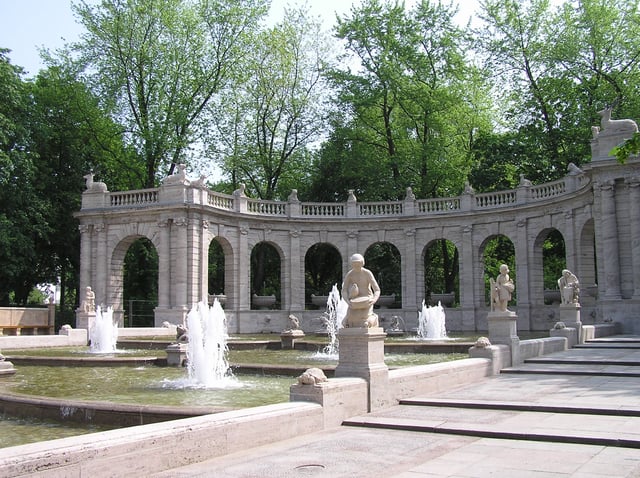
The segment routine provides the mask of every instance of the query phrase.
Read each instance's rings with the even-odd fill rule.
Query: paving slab
[[[403,400],[399,405],[347,420],[343,426],[252,449],[249,442],[245,451],[158,473],[153,477],[295,477],[306,476],[329,477],[461,478],[478,477],[593,478],[640,477],[640,380],[633,376],[638,370],[638,350],[619,348],[612,337],[610,348],[575,349],[546,356],[538,363],[526,363],[512,369],[518,373],[506,373],[466,386]]]

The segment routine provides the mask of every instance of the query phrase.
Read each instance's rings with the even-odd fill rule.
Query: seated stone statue
[[[579,282],[577,277],[568,269],[564,269],[562,272],[562,276],[558,279],[558,286],[560,290],[561,300],[561,304],[577,304],[579,301]]]
[[[351,259],[352,268],[346,275],[343,282],[342,293],[342,298],[348,304],[348,309],[343,322],[343,327],[379,327],[377,314],[373,313],[373,307],[380,295],[380,288],[372,272],[364,267],[364,257],[359,254],[352,254]]]

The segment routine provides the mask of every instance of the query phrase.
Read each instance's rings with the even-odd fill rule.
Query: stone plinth
[[[76,329],[84,329],[88,331],[91,327],[95,321],[96,315],[95,311],[87,312],[82,311],[81,309],[76,309]]]
[[[573,327],[569,327],[555,328],[550,330],[550,337],[563,337],[567,339],[567,347],[570,348],[574,347],[578,342],[579,336],[578,331]]]
[[[520,355],[519,344],[520,340],[517,334],[517,316],[515,312],[507,311],[490,311],[487,317],[489,341],[495,345],[499,344],[508,345],[511,350],[511,365],[516,365],[520,363]]]
[[[11,375],[16,373],[16,370],[11,362],[3,360],[0,360],[0,376],[7,375]]]
[[[384,341],[386,334],[381,327],[363,328],[343,328],[339,330],[338,335],[340,345],[339,352],[339,362],[335,371],[335,377],[357,377],[365,379],[369,386],[369,411],[385,407],[390,404],[388,373],[388,368],[384,362]]]
[[[167,365],[170,366],[182,367],[186,365],[187,355],[187,345],[183,343],[176,343],[168,346],[165,350],[167,354]]]
[[[290,350],[294,349],[295,345],[295,341],[301,339],[305,337],[305,333],[299,329],[291,330],[284,331],[280,334],[281,342],[281,348],[284,350]]]
[[[582,333],[582,325],[580,313],[581,308],[579,303],[572,303],[568,304],[561,304],[559,308],[560,313],[559,316],[559,321],[563,322],[566,327],[575,329],[576,334],[574,343],[585,343],[581,341]],[[571,340],[569,340],[570,344]]]

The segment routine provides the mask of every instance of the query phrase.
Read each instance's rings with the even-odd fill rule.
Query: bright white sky
[[[12,64],[23,67],[26,71],[26,76],[33,77],[43,67],[38,51],[41,46],[53,51],[67,43],[77,40],[82,28],[76,23],[70,7],[71,0],[0,0],[0,47],[12,50],[9,56]],[[307,0],[310,10],[323,18],[326,29],[330,29],[334,22],[336,14],[343,15],[348,13],[352,4],[358,4],[360,0]],[[478,0],[459,0],[459,16],[461,24],[465,24],[475,11]],[[272,18],[280,18],[286,5],[294,5],[304,2],[295,0],[272,0]],[[411,5],[416,0],[405,0],[405,5]]]

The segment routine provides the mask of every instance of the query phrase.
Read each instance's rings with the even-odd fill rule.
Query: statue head
[[[356,253],[351,256],[350,261],[353,264],[359,264],[361,268],[363,266],[364,266],[365,261],[363,256],[360,254]]]
[[[504,264],[502,264],[499,269],[501,274],[504,274],[509,273],[509,269],[508,265]]]

